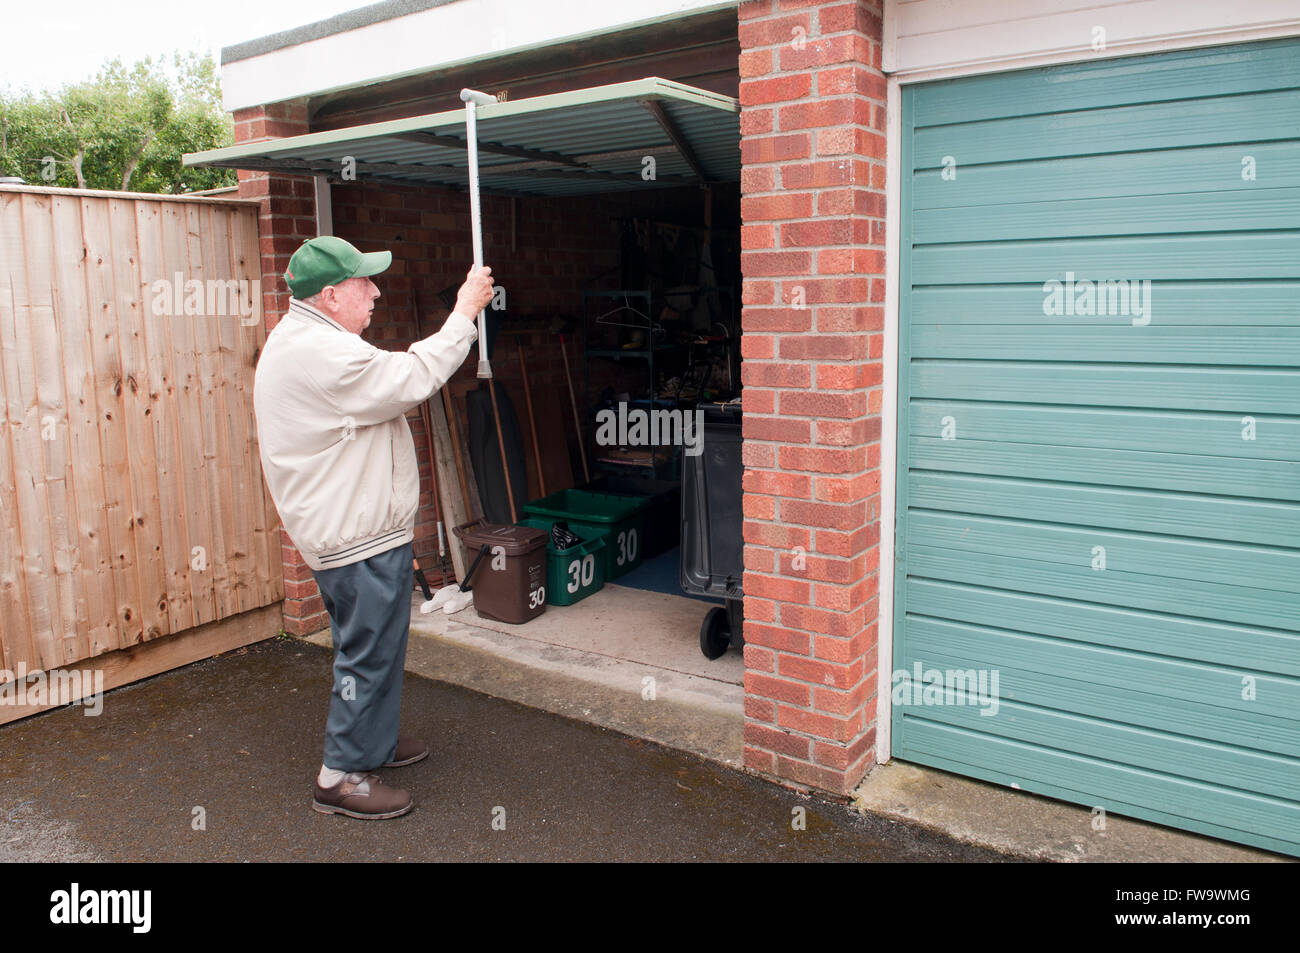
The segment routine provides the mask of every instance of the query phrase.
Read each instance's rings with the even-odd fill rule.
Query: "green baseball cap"
[[[320,236],[306,241],[291,257],[284,278],[293,296],[301,300],[310,297],[329,285],[335,285],[349,278],[371,276],[382,273],[390,267],[393,254],[389,251],[363,253],[345,240],[332,236]]]

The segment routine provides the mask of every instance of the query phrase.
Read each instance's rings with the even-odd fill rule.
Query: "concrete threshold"
[[[1198,863],[1289,862],[1292,858],[1113,814],[1106,815],[1104,830],[1095,830],[1091,809],[922,766],[895,761],[874,768],[854,792],[852,806],[859,811],[903,820],[942,832],[961,841],[1026,858],[1056,862],[1127,862]]]
[[[710,604],[697,600],[607,584],[601,591],[570,607],[548,606],[544,614],[524,625],[511,625],[479,616],[472,606],[450,616],[438,611],[420,614],[421,596],[414,597],[406,663],[407,671],[679,749],[739,770],[743,757],[743,657],[736,647],[714,662],[704,658],[698,647],[698,629]],[[305,638],[316,645],[332,646],[329,629]]]

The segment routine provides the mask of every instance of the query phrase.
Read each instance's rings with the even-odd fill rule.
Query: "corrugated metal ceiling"
[[[739,180],[739,103],[731,97],[654,77],[640,80],[478,107],[480,187],[485,191],[534,195],[566,195]],[[429,115],[243,145],[185,155],[185,165],[266,170],[325,175],[340,181],[347,156],[354,161],[357,180],[379,178],[401,184],[464,188],[468,182],[464,107]],[[644,156],[655,158],[655,179],[643,179]]]

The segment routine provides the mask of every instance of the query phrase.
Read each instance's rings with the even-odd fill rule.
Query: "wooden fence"
[[[264,341],[256,204],[249,202],[0,186],[0,613],[0,670],[49,670],[178,634],[280,602],[283,598],[278,517],[262,480],[251,398],[256,358]]]

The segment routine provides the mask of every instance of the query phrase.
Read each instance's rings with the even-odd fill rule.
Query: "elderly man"
[[[314,810],[365,819],[394,818],[414,807],[408,792],[384,784],[373,770],[412,764],[429,755],[424,743],[397,735],[413,581],[413,537],[419,485],[414,443],[404,414],[443,387],[463,362],[477,336],[474,316],[492,300],[490,268],[471,269],[458,295],[456,307],[438,332],[400,352],[378,349],[362,339],[380,292],[371,278],[391,266],[392,252],[362,253],[341,238],[323,236],[306,241],[291,257],[285,279],[292,294],[288,311],[267,338],[255,375],[254,402],[263,472],[286,531],[312,571],[332,623],[335,651],[333,688],[326,728],[323,763],[314,786]]]

